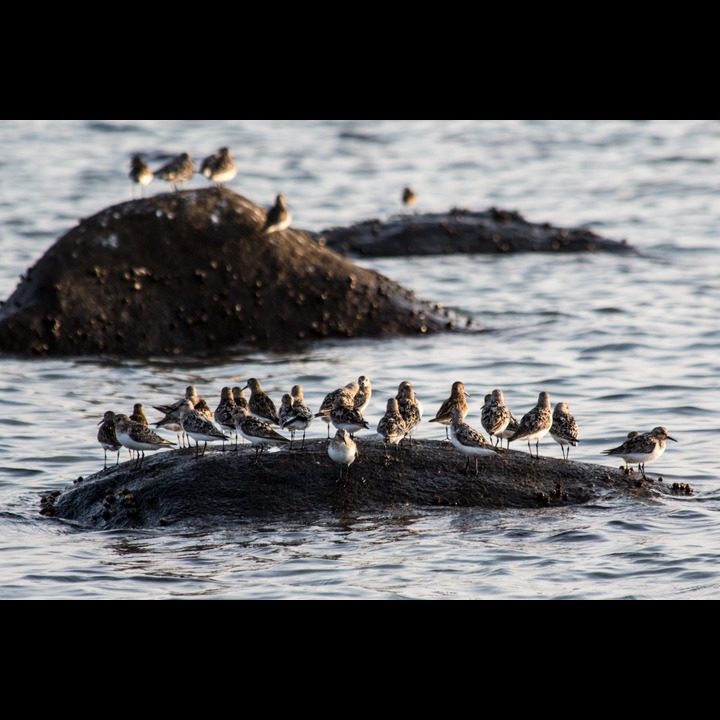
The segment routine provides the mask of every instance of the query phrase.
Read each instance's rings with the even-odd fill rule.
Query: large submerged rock
[[[76,482],[63,492],[42,497],[40,513],[88,528],[107,529],[187,524],[197,526],[230,526],[253,519],[308,516],[323,517],[353,512],[406,513],[439,506],[489,508],[536,508],[575,505],[621,497],[646,502],[671,493],[691,494],[689,486],[667,485],[659,479],[645,480],[637,473],[628,474],[619,468],[545,457],[535,458],[520,450],[506,450],[495,456],[478,458],[478,474],[474,475],[474,460],[465,474],[466,458],[447,441],[414,440],[412,446],[401,447],[399,458],[386,461],[383,443],[374,436],[358,440],[360,456],[341,480],[339,466],[327,457],[327,439],[307,440],[304,448],[264,453],[254,465],[255,451],[247,445],[236,451],[209,446],[205,455],[195,459],[195,449],[162,451],[145,459],[140,467],[131,460]]]
[[[469,318],[462,318],[418,297],[380,273],[362,268],[318,243],[312,234],[290,228],[267,236],[261,233],[267,210],[228,189],[214,187],[161,194],[113,206],[83,221],[62,236],[28,272],[0,310],[0,352],[8,354],[62,356],[107,355],[137,357],[215,353],[223,349],[257,345],[278,348],[314,338],[381,337],[465,329],[476,330]]]
[[[626,242],[603,238],[587,228],[564,228],[545,223],[530,223],[517,212],[491,208],[480,212],[463,209],[453,209],[446,213],[406,214],[395,216],[386,221],[374,219],[361,222],[349,227],[338,227],[325,230],[319,235],[328,247],[343,255],[359,257],[389,257],[419,255],[472,254],[488,254],[530,252],[608,252],[637,255],[638,251]]]

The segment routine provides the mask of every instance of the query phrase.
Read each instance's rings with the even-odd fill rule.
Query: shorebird
[[[553,419],[550,401],[550,394],[544,391],[539,393],[538,401],[535,407],[525,414],[520,421],[519,426],[514,436],[508,439],[508,443],[520,440],[527,440],[529,451],[532,456],[530,441],[536,440],[536,452],[535,457],[539,457],[539,442],[549,431],[552,425]]]
[[[275,204],[271,207],[267,213],[266,220],[262,230],[263,234],[268,234],[288,228],[292,221],[292,214],[287,204],[286,199],[284,194],[277,194]]]
[[[446,426],[446,438],[450,438],[449,431],[449,427],[452,422],[452,412],[455,407],[459,408],[462,421],[466,417],[468,410],[467,398],[471,396],[466,392],[463,382],[455,381],[452,386],[450,397],[442,403],[435,416],[428,422],[436,422]]]
[[[227,430],[236,435],[236,428],[235,423],[232,417],[232,411],[236,404],[230,387],[226,386],[221,389],[221,396],[218,404],[213,414],[213,419],[223,431]],[[224,441],[223,443],[223,452],[224,450]]]
[[[133,184],[133,199],[135,196],[135,187],[139,187],[140,191],[140,197],[144,197],[144,189],[152,181],[154,174],[152,170],[147,164],[141,155],[135,155],[131,158],[129,176]]]
[[[417,194],[409,187],[404,187],[401,198],[403,205],[407,207],[413,207],[417,202]]]
[[[500,441],[500,446],[502,449],[502,440],[508,440],[508,449],[510,439],[514,437],[516,433],[519,426],[519,423],[511,411],[510,413],[510,420],[505,430],[497,434]]]
[[[188,385],[185,390],[184,397],[171,403],[152,407],[155,409],[165,415],[171,414],[179,409],[185,400],[190,400],[193,404],[193,408],[201,398],[197,393],[196,387],[192,385]]]
[[[138,467],[142,465],[146,451],[155,451],[165,448],[173,447],[177,444],[163,438],[147,426],[131,420],[126,414],[116,414],[114,419],[115,431],[117,438],[121,445],[129,449],[137,451],[136,463]]]
[[[224,448],[224,442],[230,439],[208,419],[207,415],[196,409],[189,400],[185,400],[183,405],[180,407],[178,419],[185,433],[196,442],[195,453],[195,457],[197,458],[205,454],[207,443],[222,440]],[[199,441],[204,443],[203,452],[199,451]]]
[[[155,423],[155,428],[160,429],[160,428],[176,432],[178,439],[178,445],[185,448],[185,433],[178,419],[180,407],[184,404],[185,400],[189,400],[196,409],[202,399],[197,393],[195,386],[189,384],[186,388],[184,397],[172,403],[152,407],[159,412],[163,413],[164,417],[159,421]]]
[[[484,429],[488,434],[491,439],[496,438],[496,446],[501,440],[501,436],[510,423],[511,415],[509,408],[505,405],[503,391],[500,389],[494,389],[490,395],[486,395],[484,404],[481,413],[481,422]]]
[[[347,390],[346,392],[341,391],[335,399],[332,410],[330,412],[330,422],[334,425],[337,430],[343,429],[349,433],[350,437],[354,439],[354,434],[360,430],[365,429],[369,429],[369,424],[364,418],[362,414],[354,405],[354,399]]]
[[[567,402],[560,402],[555,405],[553,413],[553,421],[550,430],[550,435],[556,442],[560,444],[563,455],[563,459],[569,459],[569,454],[570,446],[577,446],[579,441],[578,438],[578,425],[575,419],[569,410]]]
[[[478,467],[477,462],[479,456],[496,455],[498,451],[482,434],[466,423],[462,418],[462,411],[458,406],[452,409],[452,420],[450,426],[450,440],[454,446],[467,456],[467,462],[465,468],[465,473],[469,471],[471,457],[475,457],[475,474],[478,475]]]
[[[231,150],[227,147],[221,147],[217,152],[207,157],[201,162],[200,173],[211,181],[216,183],[222,185],[234,179],[237,174],[237,168],[233,158]]]
[[[117,452],[116,463],[116,467],[119,463],[119,454],[122,447],[116,436],[114,424],[116,414],[112,411],[106,411],[102,420],[98,423],[99,427],[97,434],[97,439],[104,451],[104,466],[103,471],[107,470],[107,451]]]
[[[369,405],[372,395],[372,385],[369,377],[362,375],[358,377],[358,390],[354,398],[353,403],[356,409],[363,413]]]
[[[604,455],[616,456],[620,457],[625,461],[627,470],[629,470],[628,463],[638,464],[638,468],[642,474],[643,478],[647,480],[645,473],[645,464],[659,458],[664,452],[666,448],[666,440],[678,441],[669,435],[667,427],[659,426],[648,432],[642,433],[633,432],[628,434],[628,438],[621,446],[608,450],[602,451]]]
[[[280,421],[277,412],[276,407],[272,399],[265,393],[259,380],[255,378],[250,378],[242,389],[250,389],[250,397],[248,401],[248,408],[251,414],[273,425],[279,425]]]
[[[317,413],[313,416],[321,419],[328,424],[328,440],[330,437],[330,413],[332,410],[337,396],[342,392],[347,391],[353,399],[359,390],[359,384],[354,381],[349,383],[345,386],[332,391],[326,395],[321,404]]]
[[[179,187],[192,179],[195,173],[194,163],[191,156],[185,152],[173,158],[153,173],[156,177],[171,184],[173,189],[177,191]]]
[[[135,403],[133,407],[133,413],[129,416],[131,420],[138,422],[147,426],[149,425],[147,418],[144,412],[143,404],[139,403]]]
[[[252,444],[255,449],[255,459],[253,464],[259,463],[259,456],[268,448],[272,446],[280,446],[288,444],[291,441],[286,437],[280,435],[268,422],[248,413],[247,409],[241,406],[236,406],[233,411],[233,417],[236,423],[236,427],[242,436]]]
[[[302,440],[301,449],[303,449],[307,429],[311,423],[313,418],[313,413],[304,401],[304,395],[302,386],[298,385],[294,385],[291,389],[291,393],[283,396],[283,402],[278,413],[280,421],[280,425],[281,429],[289,430],[291,434],[291,448],[297,431],[302,430],[303,435]]]
[[[412,437],[415,431],[421,422],[423,411],[422,405],[417,399],[412,384],[408,381],[402,381],[398,387],[398,392],[395,398],[398,403],[398,411],[406,427],[405,435],[409,440],[410,445],[412,445]]]
[[[343,480],[343,468],[346,468],[345,477],[348,477],[350,467],[359,455],[357,445],[351,436],[350,433],[343,429],[338,429],[334,437],[328,445],[327,451],[330,459],[341,466],[339,480]]]
[[[388,453],[388,444],[395,444],[396,458],[399,451],[399,444],[407,433],[407,426],[400,412],[397,398],[388,398],[385,413],[378,423],[377,428],[377,432],[383,440],[385,448],[385,454],[386,458],[390,457]]]

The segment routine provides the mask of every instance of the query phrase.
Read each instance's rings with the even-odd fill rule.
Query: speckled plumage
[[[291,393],[283,396],[281,407],[278,413],[280,421],[280,425],[281,429],[289,430],[291,434],[291,439],[290,448],[294,441],[296,432],[301,430],[303,434],[301,448],[303,450],[305,441],[306,431],[311,423],[314,416],[312,411],[305,402],[303,388],[299,385],[294,385],[291,389]]]
[[[465,468],[466,473],[469,469],[471,458],[475,457],[475,474],[478,474],[478,467],[477,462],[479,456],[496,455],[498,451],[481,433],[463,421],[461,408],[455,407],[452,411],[452,420],[450,426],[450,440],[455,447],[467,456],[467,462]]]
[[[361,413],[354,405],[354,397],[351,396],[349,391],[344,392],[342,390],[336,397],[330,415],[330,421],[337,430],[344,429],[353,437],[355,433],[362,429],[369,429],[369,425]]]
[[[565,402],[560,402],[555,405],[553,413],[553,421],[550,430],[550,435],[556,442],[560,444],[564,459],[569,459],[569,454],[570,446],[577,446],[579,441],[578,436],[579,431],[577,422],[569,410],[569,405]]]
[[[232,411],[236,405],[230,386],[224,386],[221,390],[221,394],[220,399],[213,413],[213,419],[223,431],[228,431],[233,434],[236,434],[236,430],[235,423],[232,417]],[[223,443],[223,451],[224,449],[224,441]]]
[[[116,436],[121,445],[131,450],[138,451],[137,464],[141,465],[146,451],[155,451],[177,445],[162,437],[146,425],[133,421],[125,414],[116,414],[114,420]]]
[[[377,432],[383,440],[385,448],[385,454],[388,458],[388,444],[394,444],[396,449],[396,454],[399,449],[399,444],[405,436],[407,432],[407,426],[400,412],[397,398],[391,398],[387,400],[386,411],[378,423],[377,428]]]
[[[461,420],[464,420],[468,412],[468,406],[467,399],[469,395],[466,391],[463,382],[457,381],[452,384],[450,397],[442,403],[435,416],[428,422],[435,422],[446,426],[446,437],[449,437],[449,427],[453,420],[453,411],[456,407],[460,410]]]
[[[207,414],[195,408],[189,400],[186,400],[179,410],[179,422],[185,433],[196,442],[196,458],[205,454],[208,442],[223,441],[223,443],[230,439],[208,418]],[[200,452],[199,445],[200,441],[204,443],[203,452]],[[212,417],[212,410],[210,414]]]
[[[510,423],[511,415],[509,408],[505,404],[503,391],[500,389],[494,389],[490,395],[485,397],[485,403],[481,411],[481,424],[491,439],[495,437],[497,446],[502,434]]]
[[[163,180],[171,184],[174,190],[177,190],[179,186],[184,184],[192,179],[195,173],[195,169],[192,157],[188,153],[183,152],[166,163],[155,171],[154,175],[159,179]]]
[[[286,437],[281,435],[267,422],[249,413],[247,409],[241,406],[236,406],[233,412],[233,417],[235,421],[236,427],[240,434],[254,446],[256,451],[255,460],[256,464],[259,460],[259,455],[263,453],[266,448],[273,446],[280,446],[289,444],[290,440]]]
[[[666,448],[666,440],[678,441],[669,435],[667,427],[659,426],[648,432],[642,433],[632,432],[628,434],[628,439],[621,445],[615,448],[603,451],[603,455],[618,456],[624,460],[628,469],[628,464],[638,464],[638,468],[642,474],[643,478],[647,480],[644,468],[645,464],[659,458],[664,452]]]
[[[399,413],[405,424],[406,430],[405,434],[412,445],[412,436],[422,420],[423,410],[423,406],[417,398],[412,384],[408,381],[402,381],[398,387],[398,392],[395,398],[397,400]]]
[[[549,431],[552,425],[553,419],[550,401],[550,396],[548,392],[544,391],[539,393],[538,401],[535,407],[525,414],[519,422],[519,426],[514,436],[508,439],[508,443],[521,440],[527,440],[529,450],[532,456],[530,441],[536,440],[536,452],[535,457],[539,457],[539,442]]]
[[[331,424],[330,414],[333,408],[336,399],[342,392],[347,392],[354,403],[354,398],[359,390],[359,384],[353,381],[342,387],[328,393],[323,400],[317,412],[314,417],[319,418],[328,424],[328,438],[330,438],[330,422]]]
[[[271,398],[264,392],[260,381],[256,378],[250,378],[243,389],[250,389],[250,397],[248,401],[248,408],[251,414],[270,424],[279,425],[280,423],[275,404]]]
[[[97,439],[104,451],[104,466],[103,470],[107,470],[107,451],[116,452],[116,467],[119,463],[119,455],[122,445],[118,440],[116,435],[114,423],[116,414],[112,411],[106,411],[102,420],[98,423],[99,427],[97,433]]]

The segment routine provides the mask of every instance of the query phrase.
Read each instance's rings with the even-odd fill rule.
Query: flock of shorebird
[[[273,446],[293,447],[297,433],[302,432],[301,451],[305,446],[306,431],[316,417],[327,424],[328,457],[340,466],[340,478],[346,475],[359,454],[355,433],[371,429],[363,414],[372,398],[372,383],[362,374],[358,379],[327,394],[316,413],[306,405],[302,385],[295,385],[284,395],[278,409],[257,378],[250,378],[244,386],[224,387],[214,411],[191,384],[183,397],[169,404],[152,407],[164,416],[151,427],[141,403],[135,403],[131,416],[107,410],[99,424],[97,439],[104,451],[104,470],[107,470],[107,452],[116,452],[118,466],[120,450],[125,447],[141,466],[145,452],[180,446],[191,448],[190,439],[194,441],[195,458],[204,456],[208,443],[222,442],[222,448],[233,440],[237,451],[239,436],[248,441],[255,450],[254,463],[258,463],[263,452]],[[558,402],[552,410],[548,391],[540,392],[537,404],[518,421],[505,403],[502,389],[496,389],[486,395],[479,419],[490,440],[466,422],[469,395],[461,381],[453,383],[449,396],[429,421],[445,426],[447,439],[467,458],[464,471],[469,472],[472,459],[478,475],[478,458],[503,452],[503,442],[526,441],[531,456],[539,458],[539,441],[548,434],[560,445],[564,461],[569,459],[570,448],[579,444],[578,425],[566,402]],[[376,433],[384,443],[386,462],[399,459],[400,446],[405,439],[409,445],[423,417],[424,409],[409,381],[402,381],[395,396],[387,399],[386,411],[377,424]],[[666,427],[657,427],[646,433],[630,432],[624,444],[602,453],[622,458],[629,473],[629,464],[636,464],[645,479],[644,465],[662,455],[670,437]],[[161,436],[156,429],[170,430],[177,434],[176,444]],[[331,424],[336,430],[331,439]],[[394,445],[394,456],[388,449]],[[251,391],[247,399],[244,390]]]
[[[131,157],[129,175],[133,188],[133,198],[135,195],[135,188],[139,188],[140,196],[144,196],[144,189],[156,178],[169,183],[176,191],[198,174],[203,176],[218,186],[222,186],[236,177],[238,170],[231,148],[224,146],[202,160],[199,169],[196,169],[194,160],[189,153],[185,152],[173,157],[160,167],[154,170],[148,164],[142,155],[136,153]],[[263,232],[269,233],[285,229],[291,225],[292,215],[285,194],[281,193],[276,196],[274,205],[270,208]],[[401,201],[404,206],[410,208],[417,204],[418,195],[411,188],[406,186],[401,193]]]
[[[131,157],[129,175],[134,188],[139,186],[141,197],[145,189],[155,177],[169,183],[176,191],[198,174],[221,186],[235,178],[238,170],[230,148],[224,146],[202,160],[199,170],[196,170],[194,161],[190,153],[184,152],[172,158],[158,169],[152,170],[141,154],[136,154]],[[292,221],[292,214],[284,194],[280,193],[276,197],[274,205],[269,209],[263,231],[267,234],[288,228]]]
[[[355,432],[371,429],[363,416],[372,395],[370,380],[362,375],[358,380],[327,394],[316,414],[306,406],[301,385],[293,386],[290,393],[283,395],[279,410],[256,378],[249,379],[244,387],[222,387],[220,400],[214,411],[197,393],[195,387],[187,386],[185,397],[171,404],[154,407],[165,416],[155,424],[155,428],[176,431],[178,443],[172,443],[151,429],[141,404],[137,403],[131,416],[107,411],[99,424],[98,439],[105,452],[104,470],[107,470],[107,452],[118,452],[125,446],[141,464],[145,452],[184,444],[187,437],[195,441],[196,458],[204,454],[208,442],[230,442],[235,435],[235,449],[240,435],[255,447],[255,463],[266,448],[279,445],[293,445],[296,433],[302,431],[302,450],[307,429],[314,418],[319,418],[328,424],[328,456],[347,472],[358,456]],[[468,411],[467,394],[464,383],[453,383],[450,395],[430,421],[446,426],[446,438],[468,458],[464,469],[468,473],[473,457],[478,474],[478,457],[502,452],[502,442],[526,441],[532,456],[531,442],[535,441],[535,457],[539,457],[539,441],[548,434],[561,446],[563,459],[569,459],[570,447],[578,445],[578,425],[566,402],[558,402],[552,410],[548,392],[540,392],[537,404],[518,421],[505,404],[502,390],[496,389],[486,396],[481,412],[481,422],[491,441],[465,422]],[[198,171],[190,154],[181,153],[153,171],[139,154],[131,158],[129,177],[142,194],[155,177],[171,184],[176,191],[198,173],[220,186],[234,179],[238,171],[230,148],[221,146],[218,151],[204,158]],[[387,447],[394,444],[396,460],[401,442],[407,438],[409,443],[423,416],[423,409],[409,381],[399,384],[397,395],[387,400],[386,410],[375,430],[384,442],[386,459],[391,460]],[[645,464],[661,456],[670,437],[667,428],[659,426],[648,432],[631,432],[620,446],[607,450],[603,454],[622,458],[629,472],[629,464],[636,464],[645,479]],[[268,211],[263,233],[269,233],[289,228],[292,216],[284,194],[277,194],[274,206]],[[408,186],[400,194],[403,205],[410,208],[417,203],[417,194]],[[330,424],[336,428],[335,436],[330,440]],[[289,439],[274,428],[290,432]],[[246,389],[250,389],[250,399],[243,396]]]

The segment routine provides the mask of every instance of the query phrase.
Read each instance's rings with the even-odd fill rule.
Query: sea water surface
[[[361,261],[426,298],[473,314],[489,331],[475,337],[444,335],[376,341],[322,342],[291,354],[255,353],[201,360],[157,358],[144,362],[101,357],[63,360],[0,358],[0,599],[715,599],[720,597],[720,478],[718,458],[720,423],[720,255],[718,251],[720,120],[2,120],[0,132],[0,300],[10,296],[20,278],[77,220],[134,197],[127,173],[130,155],[143,152],[155,169],[173,155],[187,150],[198,162],[224,144],[232,148],[240,171],[228,187],[267,207],[281,191],[288,197],[296,228],[316,231],[403,212],[399,196],[407,184],[420,195],[415,212],[497,208],[519,211],[528,221],[586,227],[640,249],[639,258],[601,254],[425,257]],[[256,376],[275,400],[299,382],[311,406],[361,374],[371,377],[375,394],[366,414],[373,429],[401,380],[411,380],[428,413],[440,406],[455,380],[462,380],[472,395],[468,422],[479,428],[483,395],[499,387],[517,418],[534,405],[540,390],[568,403],[580,426],[581,445],[571,450],[571,460],[618,466],[601,451],[620,444],[628,432],[666,425],[677,442],[645,469],[655,478],[692,485],[693,494],[640,502],[623,499],[572,507],[506,511],[444,508],[394,508],[386,514],[255,522],[249,520],[228,528],[178,527],[112,532],[91,531],[39,515],[39,498],[103,469],[103,452],[96,440],[97,424],[106,408],[128,413],[140,401],[153,421],[153,406],[179,397],[191,383],[215,406],[222,388]],[[415,437],[443,439],[445,429],[423,422]],[[548,435],[540,444],[540,454],[561,457],[560,447]],[[316,421],[308,436],[326,437],[326,426]],[[169,191],[156,179],[145,193]],[[209,182],[198,175],[189,188]]]

